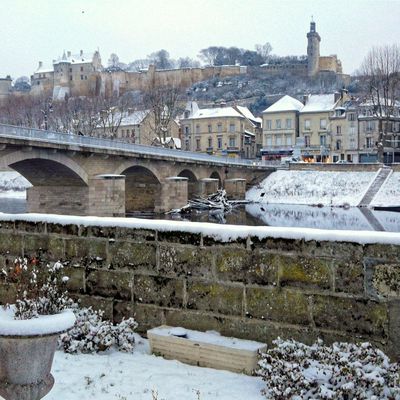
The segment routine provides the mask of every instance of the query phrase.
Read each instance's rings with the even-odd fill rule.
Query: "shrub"
[[[368,343],[355,344],[345,343],[335,343],[331,346],[325,346],[321,340],[310,346],[292,340],[284,341],[279,338],[273,343],[277,346],[260,355],[258,375],[266,382],[266,388],[262,391],[266,398],[275,400],[324,399],[346,400],[357,399],[365,399],[376,400],[380,399],[395,400],[400,400],[399,364],[391,364],[385,354]]]

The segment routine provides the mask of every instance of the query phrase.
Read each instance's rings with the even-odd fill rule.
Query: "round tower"
[[[310,30],[307,34],[308,44],[307,48],[307,52],[308,76],[311,77],[316,75],[319,71],[320,46],[321,39],[319,35],[316,31],[316,25],[314,21],[311,21],[310,26]]]

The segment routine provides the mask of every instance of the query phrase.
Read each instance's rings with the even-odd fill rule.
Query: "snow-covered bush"
[[[103,351],[115,346],[119,351],[132,352],[135,342],[134,331],[138,325],[136,321],[132,318],[127,319],[118,324],[114,325],[109,321],[103,319],[103,312],[93,310],[91,307],[87,308],[80,308],[76,303],[73,308],[76,318],[76,323],[72,329],[60,335],[59,342],[59,347],[68,353],[89,353]]]
[[[24,258],[16,258],[13,266],[7,270],[1,270],[7,283],[14,284],[16,288],[15,315],[15,319],[27,319],[36,318],[40,315],[46,315],[55,314],[71,306],[73,302],[69,297],[65,286],[68,278],[63,275],[63,265],[59,262],[52,264],[43,264],[38,258],[34,257],[30,259]]]
[[[400,367],[398,363],[391,363],[385,354],[368,343],[355,344],[345,343],[335,343],[331,346],[325,346],[321,340],[310,346],[292,340],[284,341],[279,338],[274,341],[275,347],[260,355],[258,375],[267,383],[263,393],[267,399],[281,400],[320,399],[333,399],[338,400],[365,399],[376,400],[380,399],[395,400],[400,400]]]

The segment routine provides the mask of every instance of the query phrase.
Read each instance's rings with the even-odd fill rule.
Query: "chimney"
[[[67,57],[70,58],[71,56],[71,51],[67,51]]]
[[[83,56],[83,50],[80,50],[80,56]]]
[[[39,70],[41,67],[42,69],[43,63],[42,61],[39,61],[39,68],[38,66]]]
[[[342,98],[342,94],[338,92],[335,92],[334,95],[334,101],[335,103],[340,99]]]
[[[303,104],[306,105],[308,101],[309,95],[305,95],[307,94],[303,95]]]

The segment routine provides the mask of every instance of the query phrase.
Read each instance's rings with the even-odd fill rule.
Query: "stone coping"
[[[133,218],[68,216],[52,214],[10,214],[0,213],[0,223],[10,221],[21,221],[37,223],[45,223],[65,225],[112,227],[118,227],[134,229],[145,229],[163,232],[184,232],[194,234],[201,234],[206,237],[211,237],[222,242],[231,242],[239,239],[262,240],[269,238],[289,239],[310,241],[347,242],[362,244],[387,244],[400,245],[400,233],[390,232],[352,231],[315,229],[309,228],[276,227],[262,226],[224,225],[195,222],[160,220],[150,220]]]

